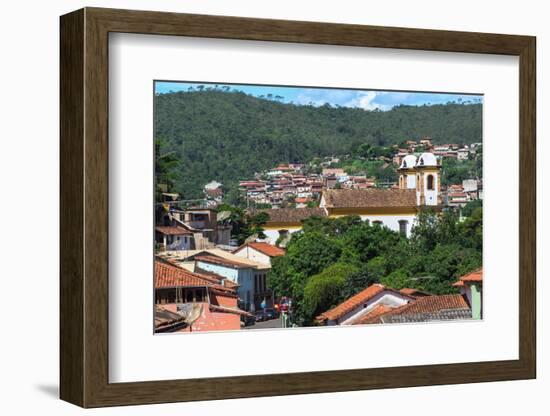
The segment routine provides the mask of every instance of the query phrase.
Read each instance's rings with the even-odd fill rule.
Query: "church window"
[[[427,180],[427,189],[430,190],[434,190],[434,176],[432,175],[428,175]]]

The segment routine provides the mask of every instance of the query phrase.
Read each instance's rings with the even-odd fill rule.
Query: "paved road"
[[[253,325],[242,328],[244,329],[256,329],[277,328],[281,328],[282,326],[281,320],[279,317],[278,319],[274,319],[266,321],[261,322],[257,322]]]

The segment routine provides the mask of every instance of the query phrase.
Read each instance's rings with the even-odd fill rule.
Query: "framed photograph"
[[[60,398],[83,407],[93,407],[524,379],[536,378],[535,287],[536,156],[535,37],[90,8],[61,16],[61,383]]]

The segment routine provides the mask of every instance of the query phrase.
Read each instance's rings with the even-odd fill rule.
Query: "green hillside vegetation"
[[[355,108],[334,107],[327,105],[319,107],[288,104],[277,101],[280,97],[269,99],[256,98],[237,91],[205,89],[155,95],[155,135],[159,156],[167,154],[175,155],[180,164],[170,166],[169,172],[163,172],[164,177],[168,177],[173,185],[172,191],[179,192],[185,199],[202,198],[202,187],[211,180],[220,180],[226,187],[229,202],[234,203],[238,200],[236,186],[238,180],[249,178],[255,173],[270,168],[279,163],[306,162],[318,157],[361,153],[361,145],[368,144],[381,148],[410,139],[418,139],[428,136],[436,143],[454,143],[461,144],[481,141],[481,104],[465,104],[455,103],[427,106],[398,106],[389,111],[367,111]],[[368,166],[369,171],[378,171],[380,166]],[[385,172],[387,179],[391,178],[391,172]]]
[[[268,275],[268,284],[277,294],[293,297],[294,318],[299,325],[311,325],[317,316],[374,283],[381,283],[394,289],[415,288],[434,294],[459,293],[452,285],[458,278],[482,265],[482,204],[476,200],[467,211],[470,215],[461,222],[455,210],[449,210],[440,215],[428,209],[421,212],[409,239],[390,229],[361,220],[357,215],[333,219],[316,217],[304,220],[303,232],[294,233],[287,247],[286,256],[274,258],[272,268]]]

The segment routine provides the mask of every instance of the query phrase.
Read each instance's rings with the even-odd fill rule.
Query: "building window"
[[[430,190],[434,190],[434,176],[430,174],[427,178],[427,189]]]
[[[399,231],[402,235],[406,236],[407,234],[407,229],[408,221],[406,220],[399,220]]]
[[[372,221],[372,224],[378,226],[382,226],[383,224],[383,222],[379,220],[376,220]]]

